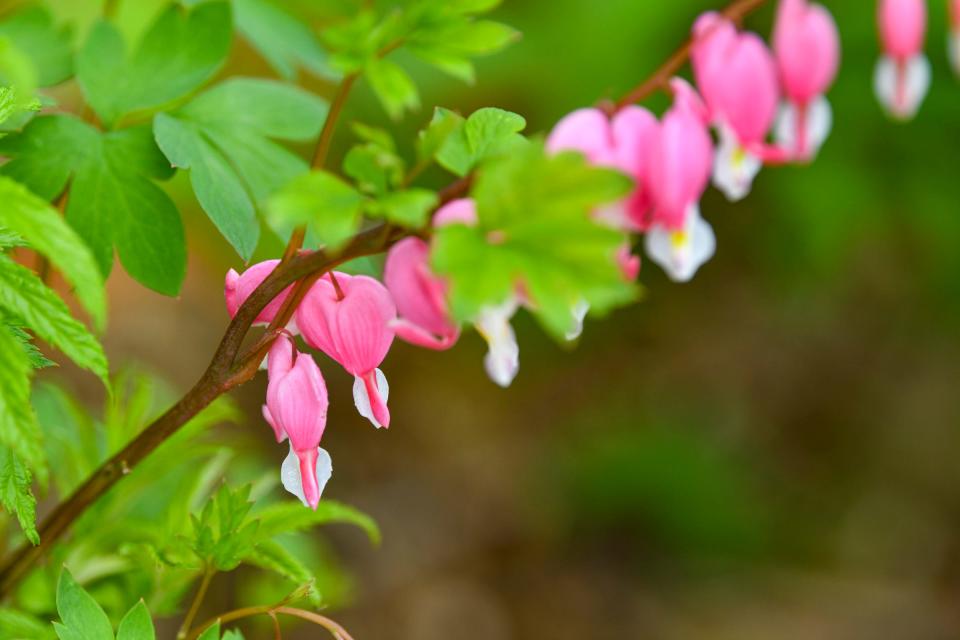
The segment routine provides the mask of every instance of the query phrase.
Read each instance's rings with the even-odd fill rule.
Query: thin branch
[[[194,598],[183,621],[177,636],[178,640],[181,640],[186,637],[197,614],[203,601],[215,572],[211,566],[205,568],[201,582]]]
[[[211,619],[191,631],[187,636],[188,640],[194,640],[206,629],[219,621],[222,624],[261,615],[269,615],[275,618],[276,614],[286,615],[302,619],[327,629],[336,640],[353,640],[349,633],[338,623],[322,615],[301,609],[285,606],[269,605],[265,606],[250,607],[234,610]]]

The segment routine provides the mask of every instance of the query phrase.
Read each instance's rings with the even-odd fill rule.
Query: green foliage
[[[219,490],[207,503],[199,516],[191,516],[193,531],[192,549],[205,565],[220,571],[230,571],[236,568],[253,549],[259,521],[246,519],[254,503],[249,501],[250,489],[249,485],[233,489],[224,483]]]
[[[291,226],[307,224],[322,243],[330,247],[338,247],[355,233],[359,226],[365,198],[362,194],[332,173],[317,170],[296,178],[271,197],[267,206],[271,223],[276,226]]]
[[[237,28],[264,57],[281,76],[289,80],[295,79],[297,67],[302,67],[322,77],[335,79],[338,75],[328,64],[327,56],[318,39],[308,26],[281,6],[271,0],[234,0],[233,5],[234,16]]]
[[[9,511],[15,512],[20,520],[27,520],[27,513],[23,510],[27,505],[25,494],[30,489],[29,475],[21,473],[21,467],[25,467],[46,478],[45,460],[41,444],[42,439],[35,415],[30,405],[30,381],[33,369],[30,358],[21,345],[20,338],[5,324],[0,322],[0,450],[10,453],[4,464],[4,483],[6,489],[15,488],[16,494],[4,491],[4,507]]]
[[[203,2],[190,11],[174,4],[161,14],[145,34],[132,54],[128,55],[122,35],[112,24],[103,21],[94,26],[77,58],[77,77],[88,101],[108,127],[114,126],[121,117],[132,112],[149,111],[168,105],[190,93],[212,77],[225,61],[231,42],[232,21],[229,2]]]
[[[186,259],[184,233],[178,211],[168,195],[151,180],[168,178],[173,172],[155,143],[148,125],[104,133],[71,116],[54,115],[35,118],[22,132],[0,140],[0,152],[13,158],[0,171],[25,185],[42,198],[51,200],[63,192],[72,176],[71,188],[65,218],[91,249],[103,275],[108,275],[112,267],[114,246],[126,271],[143,284],[166,295],[176,295],[185,275]]]
[[[496,108],[484,108],[473,113],[465,121],[448,111],[437,110],[430,127],[426,131],[423,137],[438,147],[435,153],[436,160],[442,166],[457,175],[464,176],[486,159],[516,151],[525,143],[525,139],[518,134],[527,126],[525,120],[519,115]],[[449,129],[442,143],[438,143],[433,140]],[[455,122],[457,126],[452,126],[450,122]]]
[[[116,640],[155,640],[156,636],[152,620],[149,612],[143,600],[140,600],[124,617],[121,621],[118,628]]]
[[[264,540],[286,533],[300,532],[319,525],[335,523],[352,524],[362,529],[373,544],[379,544],[381,539],[380,531],[374,520],[367,515],[350,506],[323,498],[316,510],[306,509],[296,502],[277,503],[256,511],[254,515],[260,522],[258,538]]]
[[[177,111],[156,116],[154,127],[157,143],[174,166],[190,170],[193,188],[203,209],[244,260],[250,259],[259,239],[260,225],[256,214],[258,205],[279,188],[308,169],[304,161],[269,139],[309,140],[318,134],[327,113],[326,103],[293,86],[265,80],[233,78],[205,92]]]
[[[32,194],[21,185],[8,178],[0,177],[0,200],[5,204],[0,210],[0,224],[6,231],[15,233],[21,241],[48,258],[51,262],[73,286],[76,297],[90,314],[99,329],[105,324],[106,306],[102,277],[91,252],[75,231],[66,223],[60,215],[45,202]]]
[[[31,615],[9,608],[0,608],[0,637],[16,640],[46,640],[54,636],[54,632],[49,622],[41,620]]]
[[[436,230],[431,260],[435,269],[450,278],[452,311],[459,320],[474,319],[483,306],[503,303],[522,283],[537,316],[549,332],[560,338],[570,327],[572,306],[583,299],[600,311],[633,298],[633,287],[624,281],[614,258],[625,237],[619,232],[599,225],[590,218],[592,208],[619,199],[632,187],[629,180],[617,172],[588,166],[580,155],[571,153],[548,158],[540,144],[531,144],[513,154],[482,166],[472,193],[477,205],[479,224],[473,227],[455,223]]]
[[[17,519],[24,534],[32,544],[37,545],[40,541],[36,526],[36,500],[31,491],[32,475],[29,470],[15,453],[3,445],[0,449],[0,502],[5,510],[16,515]]]
[[[55,24],[53,18],[44,7],[35,6],[23,9],[0,22],[0,38],[6,38],[29,59],[33,66],[36,79],[39,86],[50,86],[58,84],[69,78],[73,72],[73,61],[69,35],[66,28]]]
[[[64,567],[61,572],[57,588],[56,605],[61,622],[53,622],[59,640],[114,640],[115,636],[109,618],[94,598],[75,581],[68,569]],[[116,640],[155,640],[156,635],[150,614],[144,602],[140,600],[126,614],[121,621],[116,636]]]

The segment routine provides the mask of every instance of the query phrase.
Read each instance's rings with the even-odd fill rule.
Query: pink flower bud
[[[321,350],[342,365],[347,372],[355,376],[354,397],[358,411],[378,428],[389,426],[390,416],[386,403],[389,389],[383,374],[378,368],[387,354],[394,338],[390,324],[396,317],[396,307],[387,289],[375,279],[365,276],[353,276],[343,273],[335,272],[324,276],[315,283],[305,297],[296,313],[297,325],[307,343]]]
[[[546,149],[551,155],[566,150],[580,151],[592,165],[617,169],[635,179],[636,185],[634,192],[622,202],[605,208],[598,212],[598,217],[611,222],[615,227],[627,230],[644,230],[648,225],[650,203],[645,150],[656,129],[656,120],[650,112],[638,106],[628,106],[617,113],[612,119],[598,109],[580,109],[569,114],[556,125],[547,140]]]
[[[478,221],[475,202],[470,198],[460,198],[449,202],[436,211],[433,217],[433,223],[436,228],[450,224],[463,224],[469,226],[476,225]]]
[[[269,260],[252,265],[246,269],[242,275],[231,269],[227,272],[224,291],[227,309],[231,317],[235,316],[240,307],[260,284],[268,277],[280,262],[279,260]],[[266,325],[273,321],[293,287],[292,284],[267,305],[256,318],[254,324],[261,324]]]
[[[312,508],[316,509],[322,489],[329,477],[329,456],[318,447],[325,428],[328,408],[328,396],[325,383],[320,371],[312,357],[297,352],[290,337],[282,334],[274,343],[268,355],[268,382],[266,403],[263,408],[264,417],[274,429],[278,442],[288,437],[292,456],[296,457],[300,483],[293,482],[293,487],[287,477],[290,463],[285,462],[282,474],[285,486]]]
[[[948,36],[948,52],[951,64],[956,74],[960,75],[960,0],[949,0],[950,26],[950,32]]]
[[[875,91],[880,102],[891,116],[903,120],[910,119],[915,115],[929,88],[931,77],[930,64],[923,52],[926,29],[926,0],[880,0],[878,11],[878,22],[880,38],[884,53],[877,65],[874,78]]]
[[[396,304],[399,317],[391,322],[390,326],[398,337],[414,345],[437,350],[449,349],[455,344],[459,336],[459,327],[451,320],[446,299],[447,284],[429,269],[429,244],[418,238],[407,238],[397,243],[390,251],[386,259],[384,271],[384,282]]]

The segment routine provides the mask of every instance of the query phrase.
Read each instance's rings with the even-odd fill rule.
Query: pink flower
[[[389,389],[385,376],[378,368],[387,354],[394,338],[390,324],[396,317],[396,307],[387,289],[375,279],[365,276],[354,276],[334,271],[324,276],[313,285],[296,312],[297,324],[306,342],[313,347],[321,350],[342,365],[347,372],[355,376],[354,398],[358,411],[378,428],[389,426],[390,416],[387,404]]]
[[[877,65],[874,77],[874,86],[878,99],[891,116],[904,121],[915,115],[929,88],[931,76],[930,64],[923,52],[926,27],[926,5],[924,0],[880,0],[878,11],[878,22],[881,41],[884,53]]]
[[[700,266],[712,256],[715,248],[715,241],[712,230],[700,215],[699,202],[709,180],[712,162],[712,144],[706,125],[706,109],[693,89],[682,80],[674,79],[671,84],[674,91],[674,104],[663,117],[649,150],[651,192],[654,204],[653,224],[645,239],[647,254],[656,262],[676,281],[689,281]]]
[[[950,26],[950,30],[948,44],[948,50],[951,63],[955,73],[960,74],[960,0],[949,0]]]
[[[268,260],[251,266],[241,275],[231,268],[226,275],[224,291],[227,309],[231,317],[235,316],[240,307],[260,284],[268,277],[280,262],[279,260]],[[268,325],[276,316],[293,287],[292,284],[267,305],[256,318],[254,324]]]
[[[556,125],[546,141],[547,152],[553,154],[566,150],[580,151],[592,165],[618,169],[636,180],[636,189],[623,202],[617,203],[597,213],[599,218],[610,222],[613,226],[626,230],[645,230],[649,224],[650,201],[646,175],[648,171],[645,150],[656,128],[656,120],[650,112],[638,106],[628,106],[617,113],[612,119],[598,109],[580,109],[569,114]]]
[[[316,510],[323,488],[333,472],[329,454],[319,446],[326,424],[328,405],[328,395],[323,376],[311,356],[296,352],[292,339],[286,333],[276,340],[268,355],[268,382],[266,403],[263,407],[263,416],[274,430],[278,442],[289,439],[290,451],[281,468],[281,479],[286,489]]]
[[[384,270],[384,283],[395,301],[399,317],[391,322],[390,326],[398,337],[414,345],[437,350],[450,349],[456,342],[460,334],[459,326],[451,319],[446,299],[447,285],[445,281],[434,274],[429,268],[429,245],[421,239],[411,237],[400,241],[388,253]]]
[[[693,27],[694,43],[690,54],[697,83],[719,135],[720,143],[715,159],[713,181],[731,200],[739,200],[746,196],[756,175],[765,161],[782,161],[782,152],[767,146],[765,140],[775,120],[779,98],[779,89],[774,60],[764,42],[755,34],[738,32],[731,21],[712,11],[701,16]]]
[[[839,37],[836,25],[829,11],[819,4],[811,4],[806,0],[780,0],[773,36],[773,45],[781,83],[786,100],[776,126],[777,142],[790,151],[794,158],[805,161],[813,159],[832,128],[832,112],[829,103],[824,96],[836,77],[840,55]]]

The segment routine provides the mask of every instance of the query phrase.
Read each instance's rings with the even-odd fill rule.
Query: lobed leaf
[[[365,198],[356,189],[332,174],[324,171],[314,171],[296,178],[271,197],[267,205],[268,217],[275,226],[293,226],[307,224],[319,239],[328,247],[338,247],[355,233],[359,225]]]

